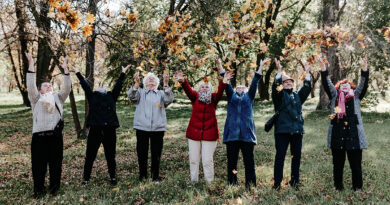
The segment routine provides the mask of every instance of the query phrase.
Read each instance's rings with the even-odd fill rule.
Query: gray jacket
[[[166,131],[166,124],[167,124],[165,108],[173,101],[174,97],[172,90],[170,88],[163,90],[165,91],[159,90],[152,91],[147,88],[139,88],[135,90],[132,86],[128,92],[128,97],[133,103],[137,104],[136,109],[134,116],[133,128],[138,130],[149,131]]]
[[[362,99],[367,88],[368,78],[368,71],[364,72],[363,70],[359,84],[354,91],[354,111],[357,116],[358,120],[358,122],[357,126],[358,134],[359,139],[360,149],[366,149],[367,147],[366,138],[364,130],[363,125],[361,114],[361,99]],[[331,101],[331,115],[332,113],[333,115],[335,106],[336,106],[337,96],[338,91],[337,91],[326,72],[326,78],[327,82],[329,86],[329,90],[331,95],[329,97]],[[328,131],[328,147],[331,147],[331,137],[332,133],[333,125],[330,123]],[[325,74],[325,72],[322,72],[322,74]]]

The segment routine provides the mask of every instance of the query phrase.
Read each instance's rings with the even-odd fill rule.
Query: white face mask
[[[244,86],[237,86],[236,88],[236,92],[239,94],[241,94],[247,92],[247,88]]]
[[[340,85],[340,90],[344,92],[349,92],[351,88],[350,84],[349,83],[345,83]]]

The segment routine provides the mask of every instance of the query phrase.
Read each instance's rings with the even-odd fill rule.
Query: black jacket
[[[275,124],[275,134],[304,134],[304,120],[302,114],[302,105],[306,100],[310,93],[312,88],[311,81],[305,80],[304,85],[298,92],[294,92],[291,90],[284,89],[280,91],[277,91],[277,87],[283,84],[282,78],[278,79],[275,79],[272,88],[272,98],[275,110],[277,111],[284,107],[280,112],[280,114]]]
[[[108,126],[116,128],[120,127],[119,126],[119,122],[116,113],[116,102],[120,94],[122,87],[125,75],[124,73],[121,74],[114,87],[112,91],[108,91],[104,94],[96,91],[92,91],[92,90],[83,76],[78,72],[76,74],[85,93],[89,106],[89,113],[87,119],[87,127],[94,126]]]

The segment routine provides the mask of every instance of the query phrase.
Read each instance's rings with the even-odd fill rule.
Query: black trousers
[[[276,153],[274,167],[274,180],[275,184],[281,184],[283,177],[283,172],[284,162],[288,146],[290,143],[290,149],[292,157],[291,170],[291,177],[290,184],[292,185],[296,184],[300,182],[300,163],[301,159],[302,139],[303,138],[302,134],[279,134],[275,136],[275,141]]]
[[[362,150],[360,149],[354,150],[336,149],[332,149],[333,163],[334,186],[337,190],[341,190],[344,188],[343,185],[343,172],[346,156],[347,155],[350,166],[352,173],[352,187],[354,190],[361,189],[363,184],[362,175],[362,169],[361,165],[362,159]]]
[[[48,131],[46,132],[34,133],[32,138],[31,149],[32,172],[33,176],[34,186],[34,194],[37,195],[43,194],[45,192],[45,188],[44,183],[47,170],[47,165],[49,165],[50,183],[49,189],[52,194],[54,194],[59,190],[60,186],[60,182],[62,170],[63,150],[63,138],[62,133],[56,134],[52,131]]]
[[[88,135],[87,142],[86,156],[85,160],[84,169],[84,180],[89,181],[94,161],[95,160],[98,150],[101,144],[103,144],[106,159],[110,178],[114,178],[116,174],[116,163],[115,159],[116,151],[116,129],[112,127],[102,126],[94,126],[96,127],[91,127]]]
[[[151,157],[152,161],[151,166],[151,175],[153,180],[159,180],[159,171],[160,161],[163,145],[164,131],[159,131],[155,132],[149,131],[136,130],[137,142],[136,146],[138,159],[139,169],[139,179],[141,180],[147,178],[147,167],[149,142],[150,140]]]
[[[236,184],[238,183],[236,170],[237,170],[237,163],[240,149],[243,156],[244,163],[245,169],[245,183],[247,187],[251,185],[256,186],[255,161],[254,163],[254,146],[255,144],[250,142],[236,141],[226,142],[227,153],[228,167],[227,166],[228,178],[228,182],[231,184]]]

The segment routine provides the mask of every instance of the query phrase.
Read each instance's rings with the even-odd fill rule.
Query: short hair
[[[202,85],[206,85],[206,84],[203,80],[199,85],[198,87],[198,91],[200,91]],[[213,92],[213,87],[211,83],[210,84],[210,80],[207,84],[209,86],[211,92]]]
[[[154,78],[156,82],[156,85],[154,89],[158,90],[157,89],[158,87],[160,82],[159,78],[153,73],[150,72],[144,77],[143,82],[143,83],[145,87],[147,83],[147,79],[150,78]]]
[[[41,83],[37,86],[38,91],[40,91],[42,86],[42,84],[47,83],[51,84],[52,83],[46,81]]]
[[[338,90],[339,89],[341,84],[345,84],[346,83],[350,84],[351,88],[354,89],[356,88],[356,85],[352,82],[347,79],[343,79],[343,80],[338,81],[335,86],[335,88]]]

